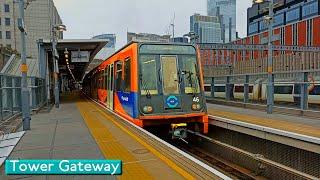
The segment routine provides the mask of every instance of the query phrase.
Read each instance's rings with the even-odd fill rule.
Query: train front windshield
[[[190,45],[155,45],[145,44],[140,46],[139,55],[139,70],[140,92],[141,96],[140,99],[141,109],[144,109],[149,106],[156,107],[159,111],[153,113],[161,113],[175,111],[182,111],[184,112],[191,111],[190,108],[195,102],[198,106],[197,107],[203,107],[197,104],[201,104],[203,99],[200,87],[200,77],[199,66],[196,54],[196,49]],[[199,108],[197,111],[201,111],[203,109]]]
[[[148,94],[151,95],[157,95],[161,91],[165,95],[178,94],[182,93],[189,94],[200,93],[200,87],[198,67],[195,48],[191,46],[160,45],[142,45],[140,49],[140,76],[141,94],[144,95]]]

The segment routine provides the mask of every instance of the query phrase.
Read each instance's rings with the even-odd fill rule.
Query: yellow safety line
[[[193,176],[186,171],[180,167],[175,163],[168,158],[162,154],[157,150],[145,142],[140,138],[130,131],[125,128],[119,123],[112,118],[108,117],[105,112],[100,109],[101,107],[98,108],[97,104],[96,106],[95,104],[95,108],[105,117],[109,119],[117,126],[145,147],[156,156],[163,161],[170,167],[173,169],[185,178],[188,179],[195,179]],[[93,103],[91,102],[90,102],[91,104]]]
[[[305,135],[316,137],[320,137],[320,128],[319,128],[304,124],[292,122],[288,122],[283,120],[267,118],[247,115],[225,111],[217,110],[212,108],[208,110],[209,114],[217,116],[219,116],[231,119],[254,124],[282,130],[289,131]]]
[[[89,129],[96,142],[106,158],[119,158],[126,162],[136,162],[137,160],[123,145],[116,141],[112,135],[101,121],[97,117],[98,114],[94,115],[95,114],[87,110],[90,109],[91,105],[87,103],[81,102],[77,104],[78,108]],[[123,166],[123,172],[122,176],[117,177],[120,179],[154,179],[145,169],[141,164],[137,163],[132,163],[127,165]],[[97,113],[101,114],[100,112]]]

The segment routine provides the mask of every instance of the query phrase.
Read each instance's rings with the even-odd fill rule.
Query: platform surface
[[[72,94],[62,97],[62,103],[59,109],[54,108],[49,112],[42,112],[33,116],[32,117],[31,125],[32,131],[27,131],[13,151],[9,159],[119,159],[123,161],[123,172],[122,176],[4,176],[4,166],[0,170],[0,179],[81,179],[159,179],[190,179],[191,175],[186,171],[178,167],[174,163],[165,161],[155,154],[129,134],[119,127],[113,122],[112,117],[97,108],[97,105],[83,98],[76,94]]]
[[[299,116],[279,114],[274,113],[270,115],[265,112],[257,110],[248,109],[236,107],[222,105],[212,104],[208,103],[207,106],[209,115],[216,116],[247,123],[272,128],[290,132],[308,136],[320,138],[320,119],[313,119],[305,117]]]

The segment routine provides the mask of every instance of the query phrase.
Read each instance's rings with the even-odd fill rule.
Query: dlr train
[[[284,102],[287,103],[300,103],[301,91],[301,85],[290,82],[283,82],[281,83],[276,83],[274,86],[274,101],[278,103]],[[249,99],[255,101],[267,101],[267,83],[257,83],[255,84],[249,84]],[[320,81],[316,80],[312,76],[312,80],[308,87],[309,94],[308,99],[308,103],[311,104],[320,105]],[[233,84],[231,90],[231,96],[233,99],[244,100],[244,84]],[[216,98],[226,98],[226,84],[216,84],[214,89],[216,90],[214,94]],[[206,96],[211,97],[211,84],[205,84],[205,92]]]
[[[208,117],[204,89],[204,83],[199,56],[199,51],[195,46],[188,44],[152,43],[132,42],[127,45],[115,53],[86,75],[83,81],[83,92],[117,114],[137,125],[141,127],[145,127],[163,125],[169,127],[169,131],[178,136],[185,136],[187,129],[196,130],[204,133],[208,133]]]

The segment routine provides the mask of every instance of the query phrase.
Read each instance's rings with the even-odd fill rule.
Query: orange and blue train
[[[204,92],[204,83],[199,56],[198,48],[190,44],[162,43],[153,43],[131,42],[108,58],[97,67],[87,74],[83,81],[83,91],[92,98],[124,118],[141,127],[164,125],[170,127],[179,127],[174,125],[185,124],[187,129],[196,130],[204,133],[208,133],[208,119],[206,103]]]

